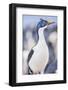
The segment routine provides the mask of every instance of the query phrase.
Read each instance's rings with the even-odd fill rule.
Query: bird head
[[[40,20],[37,25],[37,29],[39,30],[39,28],[45,28],[43,29],[48,28],[46,26],[50,25],[54,23],[56,23],[50,20],[46,21],[48,20],[40,19]]]

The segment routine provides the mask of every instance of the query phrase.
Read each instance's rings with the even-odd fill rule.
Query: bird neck
[[[39,30],[38,35],[39,33],[39,41],[43,43],[46,43],[45,40],[44,34],[44,30]]]

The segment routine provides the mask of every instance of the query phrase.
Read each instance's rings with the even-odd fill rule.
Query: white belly
[[[48,47],[45,45],[41,46],[43,45],[39,44],[34,48],[34,54],[33,54],[31,59],[29,63],[30,68],[32,69],[34,73],[38,73],[44,70],[48,62],[49,58],[49,54]]]

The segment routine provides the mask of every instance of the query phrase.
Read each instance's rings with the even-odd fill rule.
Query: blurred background
[[[22,29],[23,33],[22,31],[23,35],[23,70],[24,72],[22,73],[26,73],[27,72],[26,68],[27,70],[27,62],[26,64],[29,52],[30,51],[33,46],[34,48],[34,45],[36,45],[38,41],[37,26],[37,25],[40,20],[40,18],[41,18],[48,21],[49,20],[56,22],[48,26],[47,30],[44,31],[44,36],[49,49],[49,62],[47,66],[44,71],[44,73],[55,73],[57,69],[57,17],[55,16],[42,16],[38,15],[40,16],[29,15],[25,15],[23,16],[22,17],[23,31]]]

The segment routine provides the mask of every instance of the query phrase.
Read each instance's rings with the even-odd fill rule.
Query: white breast
[[[39,40],[38,44],[33,48],[34,52],[29,63],[30,68],[32,69],[34,73],[42,72],[45,68],[48,62],[49,58],[49,53],[47,45],[45,41],[43,40]]]

